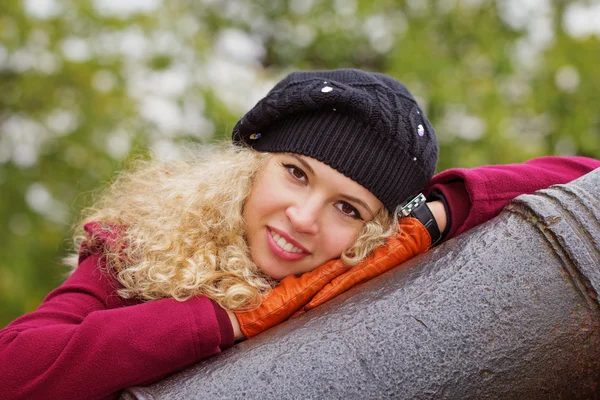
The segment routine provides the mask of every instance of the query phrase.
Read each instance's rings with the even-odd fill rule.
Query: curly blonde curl
[[[260,305],[262,297],[277,283],[259,269],[251,258],[245,235],[245,227],[242,210],[255,178],[271,155],[231,144],[224,144],[216,147],[206,158],[194,158],[183,161],[138,161],[132,169],[121,173],[95,205],[85,210],[81,221],[76,228],[75,244],[78,248],[83,243],[93,246],[93,239],[84,234],[83,226],[89,222],[98,221],[123,227],[121,243],[103,248],[109,272],[113,273],[122,286],[118,291],[120,297],[153,300],[170,297],[182,301],[196,295],[206,295],[227,310],[251,309]],[[397,221],[383,208],[372,221],[366,223],[354,245],[342,254],[341,258],[347,265],[355,265],[397,230]]]
[[[393,215],[383,206],[372,221],[366,222],[358,237],[350,248],[343,252],[340,258],[345,264],[354,266],[365,258],[376,248],[384,244],[387,238],[398,232],[398,219],[397,215]]]

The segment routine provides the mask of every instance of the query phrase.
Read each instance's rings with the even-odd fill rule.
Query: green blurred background
[[[0,297],[0,328],[18,316],[36,308],[47,293],[63,281],[67,270],[60,260],[71,248],[70,227],[79,212],[131,157],[178,158],[191,142],[204,143],[228,137],[237,119],[268,91],[277,80],[291,70],[351,67],[387,73],[404,82],[417,97],[438,132],[441,149],[439,170],[493,163],[520,162],[539,155],[585,155],[600,159],[600,1],[486,0],[287,0],[25,0],[0,2]]]

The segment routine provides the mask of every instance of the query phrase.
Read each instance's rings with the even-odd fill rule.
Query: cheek
[[[339,258],[343,252],[351,247],[358,237],[362,226],[360,228],[344,226],[342,227],[339,226],[328,229],[326,234],[324,237],[322,249],[329,259],[334,258]]]
[[[277,195],[267,188],[257,187],[256,190],[251,193],[246,202],[244,209],[244,218],[247,224],[252,224],[252,222],[257,222],[267,217],[275,212],[279,208]]]
[[[277,181],[267,174],[263,174],[263,176],[259,177],[254,184],[252,189],[244,205],[243,216],[246,226],[246,232],[248,237],[248,241],[252,242],[253,236],[261,227],[261,223],[262,225],[282,208],[279,194],[277,190]]]
[[[273,170],[273,166],[270,166],[258,176],[254,183],[246,203],[249,212],[268,209],[273,207],[281,196],[282,184],[280,176]]]

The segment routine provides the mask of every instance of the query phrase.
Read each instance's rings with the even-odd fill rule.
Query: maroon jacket
[[[569,157],[547,156],[534,159],[521,164],[512,164],[483,166],[471,169],[454,168],[440,173],[433,177],[426,190],[426,195],[435,190],[440,191],[445,197],[449,210],[449,229],[446,240],[462,233],[473,227],[491,219],[500,213],[503,207],[514,198],[521,194],[528,194],[555,184],[562,184],[567,183],[595,169],[600,167],[600,160],[583,157]]]
[[[81,251],[79,266],[63,285],[51,292],[37,310],[17,319],[0,331],[0,399],[73,399],[116,398],[120,389],[132,385],[147,384],[220,352],[233,344],[233,331],[226,312],[206,297],[198,296],[183,302],[168,299],[142,303],[120,299],[115,292],[117,282],[102,270],[104,264],[97,251]],[[522,164],[480,167],[473,169],[452,169],[435,176],[427,191],[438,190],[445,194],[450,213],[449,238],[495,216],[515,196],[559,183],[566,183],[600,166],[600,161],[579,157],[545,157]],[[101,237],[111,230],[93,223],[86,228]]]

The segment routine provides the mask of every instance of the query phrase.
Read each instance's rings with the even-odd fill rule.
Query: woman
[[[87,211],[79,227],[76,242],[79,249],[74,271],[64,284],[52,291],[36,311],[21,317],[0,332],[0,398],[113,398],[126,386],[150,383],[221,351],[244,337],[257,333],[302,310],[329,284],[356,282],[370,276],[368,255],[389,238],[398,241],[401,255],[396,264],[425,250],[441,235],[451,236],[492,215],[500,204],[485,201],[478,188],[488,187],[480,174],[444,175],[451,180],[433,180],[431,209],[436,218],[418,200],[409,202],[404,212],[428,221],[429,231],[413,217],[398,222],[398,209],[429,183],[437,163],[437,145],[433,129],[408,90],[398,82],[383,75],[353,70],[294,73],[284,79],[237,124],[233,133],[234,145],[223,147],[206,160],[164,164],[150,163],[121,175],[97,204]],[[575,158],[544,164],[544,174],[536,184],[529,174],[520,184],[493,197],[502,200],[538,186],[569,180],[592,169],[594,160]],[[510,174],[526,166],[505,167]],[[505,169],[492,170],[498,180]],[[368,272],[356,279],[355,271]]]

